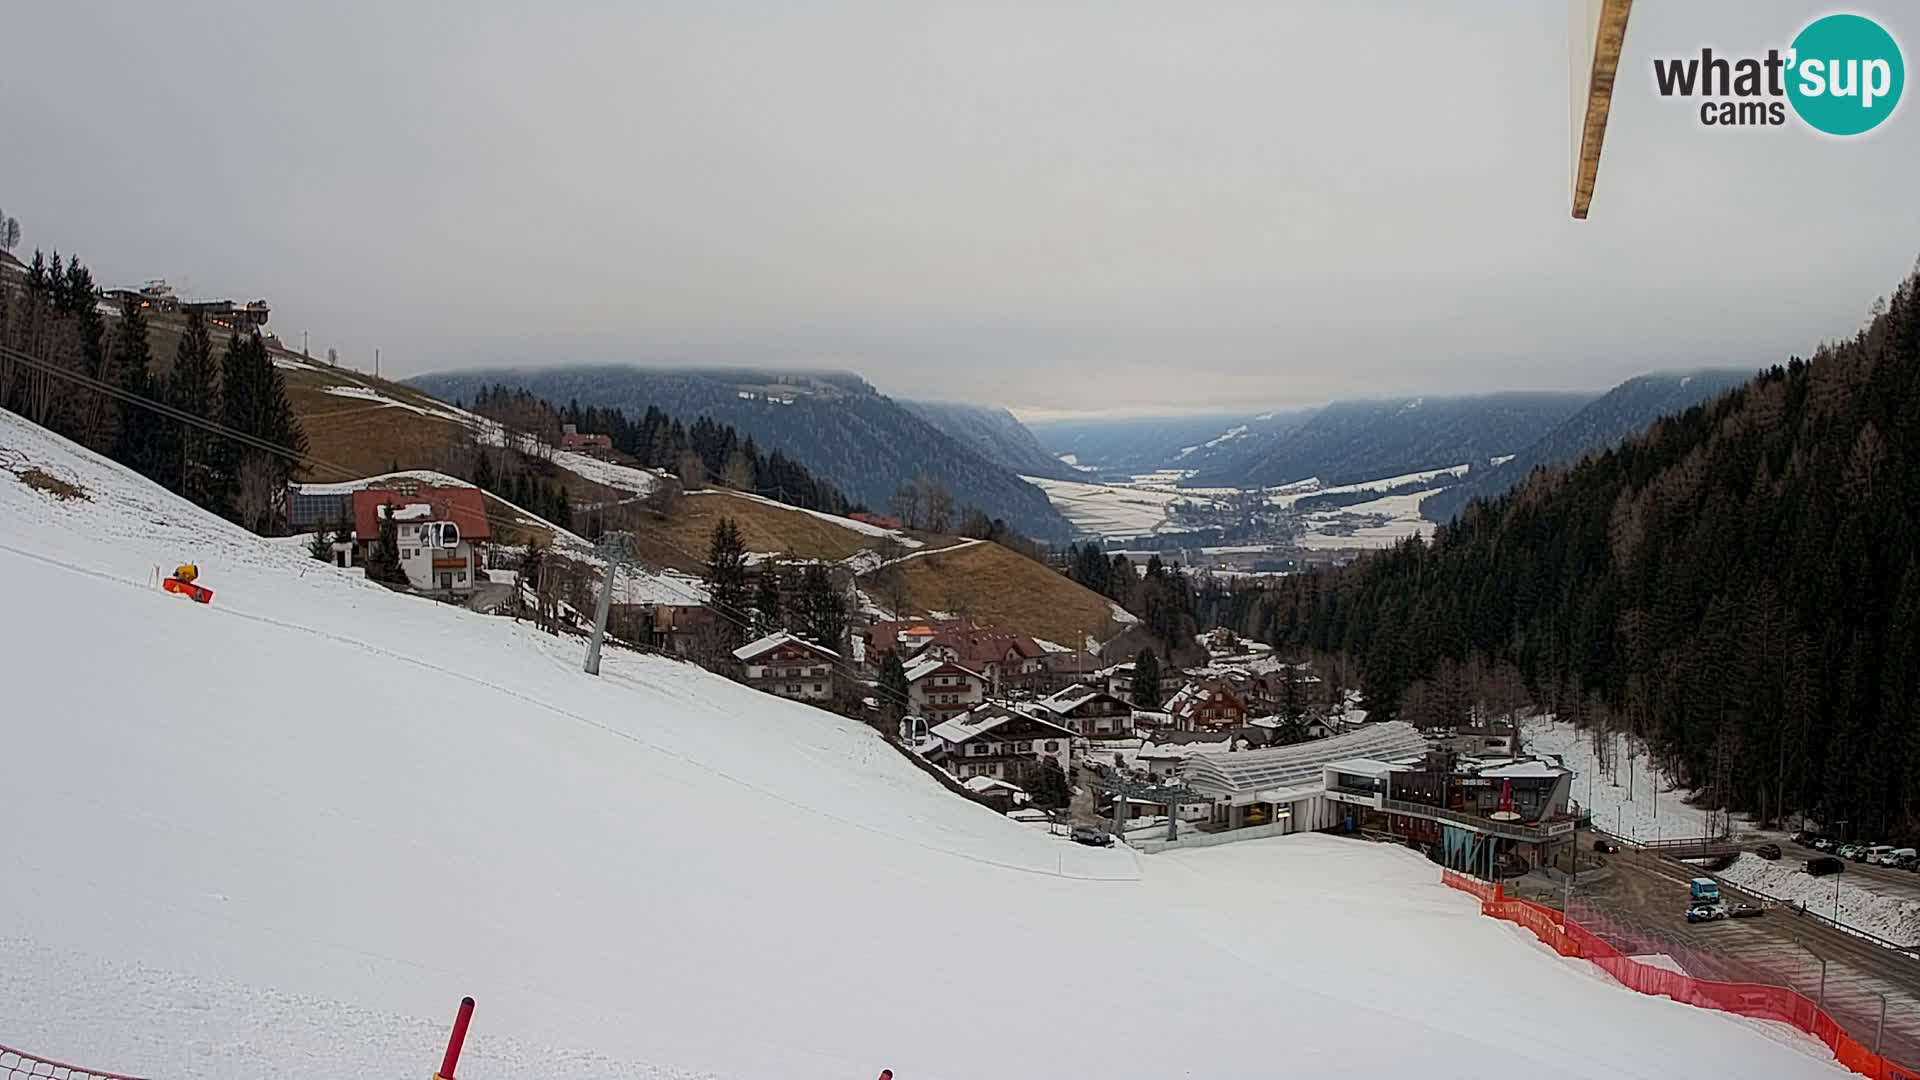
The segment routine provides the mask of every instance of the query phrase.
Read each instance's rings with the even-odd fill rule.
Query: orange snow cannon
[[[198,603],[209,604],[213,596],[213,591],[196,583],[198,572],[197,565],[189,563],[179,566],[170,576],[163,578],[161,584],[165,591],[187,597]]]

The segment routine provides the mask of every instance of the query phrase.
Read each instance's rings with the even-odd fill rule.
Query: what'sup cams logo
[[[1707,126],[1784,126],[1789,107],[1808,127],[1832,136],[1860,135],[1881,125],[1897,108],[1905,82],[1902,53],[1893,36],[1875,21],[1856,14],[1833,14],[1814,21],[1797,33],[1787,50],[1769,49],[1764,57],[1728,58],[1703,47],[1698,57],[1656,58],[1653,62],[1656,87],[1661,97],[1699,99],[1699,122]]]

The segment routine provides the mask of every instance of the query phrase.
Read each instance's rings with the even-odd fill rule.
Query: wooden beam
[[[1633,0],[1576,0],[1570,6],[1572,45],[1576,66],[1572,77],[1585,82],[1574,86],[1573,106],[1579,115],[1574,165],[1572,217],[1585,220],[1592,200],[1618,66]],[[1578,63],[1582,57],[1590,59],[1583,66]]]

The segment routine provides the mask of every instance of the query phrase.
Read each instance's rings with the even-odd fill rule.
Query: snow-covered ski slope
[[[613,653],[598,680],[579,673],[579,643],[386,591],[230,527],[92,455],[0,413],[0,762],[0,1041],[64,1060],[152,1077],[426,1077],[458,997],[480,1000],[462,1079],[698,1076],[867,1079],[889,1065],[901,1079],[1011,1077],[1484,1076],[1490,1067],[1537,1077],[1834,1076],[1800,1041],[1726,1017],[1627,992],[1489,919],[1406,850],[1312,836],[1147,857],[1073,846],[954,798],[854,723],[766,697],[668,660]],[[205,608],[152,588],[149,575],[191,558],[217,597]],[[80,486],[86,498],[61,500],[18,480],[31,467]]]

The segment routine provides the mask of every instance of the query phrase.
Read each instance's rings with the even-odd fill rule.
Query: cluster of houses
[[[1303,665],[1291,665],[1228,637],[1207,642],[1215,658],[1205,666],[1166,669],[1152,691],[1137,692],[1138,667],[1129,661],[1088,670],[1061,670],[1059,649],[1027,636],[980,627],[962,620],[879,621],[855,639],[852,657],[782,633],[749,644],[737,652],[749,684],[775,695],[818,702],[830,693],[832,679],[871,674],[890,652],[905,664],[909,703],[901,728],[902,742],[983,800],[1018,815],[1046,816],[1028,805],[1033,770],[1050,765],[1103,793],[1102,817],[1111,814],[1120,826],[1176,820],[1190,826],[1181,841],[1149,837],[1134,842],[1145,849],[1330,829],[1362,831],[1410,842],[1443,861],[1470,868],[1497,857],[1504,865],[1571,863],[1576,815],[1569,798],[1572,774],[1556,761],[1519,757],[1509,724],[1427,733],[1401,722],[1371,723]]]
[[[746,684],[771,695],[824,706],[862,698],[877,710],[871,688],[888,656],[900,659],[908,699],[899,735],[912,752],[982,800],[1016,814],[1038,815],[1028,791],[1036,769],[1051,767],[1106,797],[1100,810],[1124,830],[1128,820],[1190,825],[1178,841],[1150,835],[1133,841],[1143,849],[1329,829],[1361,830],[1405,840],[1461,868],[1571,863],[1578,811],[1569,798],[1572,774],[1557,761],[1521,756],[1511,725],[1495,724],[1428,733],[1401,722],[1374,723],[1312,671],[1218,629],[1202,638],[1210,659],[1206,665],[1162,668],[1152,688],[1135,662],[1102,663],[1099,655],[961,619],[880,620],[854,632],[843,651],[782,631],[734,649],[735,671]],[[484,580],[489,528],[484,497],[476,488],[434,486],[400,475],[361,485],[293,485],[287,515],[296,530],[334,530],[331,548],[338,565],[364,564],[386,522],[393,523],[401,566],[415,590],[458,596]],[[698,604],[655,601],[639,622],[657,646],[676,651],[707,628],[712,613]]]

